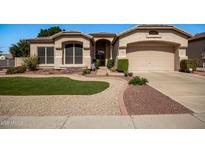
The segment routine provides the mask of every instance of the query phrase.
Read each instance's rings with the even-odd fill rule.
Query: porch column
[[[176,57],[177,57],[179,58],[175,60],[178,60],[176,61],[176,65],[175,69],[178,70],[180,69],[180,61],[184,59],[188,59],[187,55],[186,54],[186,47],[179,47],[176,51],[175,55],[176,53]]]
[[[62,52],[63,49],[61,48],[55,48],[54,51],[54,68],[56,69],[60,69],[60,67],[62,64],[62,55],[63,57]]]
[[[112,53],[112,44],[110,42],[110,59],[112,59],[113,58]]]
[[[96,43],[94,43],[93,49],[94,47],[93,52],[94,52],[93,55],[94,56],[93,59],[96,59]]]

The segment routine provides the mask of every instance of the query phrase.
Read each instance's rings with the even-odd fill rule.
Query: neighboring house
[[[105,66],[108,59],[129,59],[129,71],[133,72],[136,71],[156,71],[161,70],[170,71],[179,70],[180,60],[187,59],[186,53],[186,49],[188,45],[188,40],[192,35],[173,26],[157,25],[141,25],[136,27],[132,28],[118,34],[104,32],[87,34],[77,31],[66,31],[60,32],[54,35],[49,37],[29,39],[30,45],[30,54],[35,55],[39,57],[40,67],[44,68],[53,68],[58,69],[70,67],[86,67],[90,68],[93,59],[100,59],[101,66]]]
[[[199,65],[200,67],[204,66],[205,68],[205,32],[197,34],[188,40],[188,42],[187,55],[189,59],[197,59],[199,61]]]
[[[13,58],[11,54],[0,54],[0,60],[10,59],[14,59]]]
[[[4,68],[13,67],[14,65],[14,60],[11,54],[0,54],[0,68]]]

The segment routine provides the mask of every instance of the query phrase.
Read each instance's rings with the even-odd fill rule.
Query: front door
[[[99,50],[97,53],[96,58],[99,59],[100,62],[100,66],[105,66],[105,51]]]

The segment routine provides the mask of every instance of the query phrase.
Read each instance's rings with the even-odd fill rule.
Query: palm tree
[[[18,43],[14,44],[12,44],[9,50],[13,57],[28,57],[30,53],[30,49],[29,42],[25,40],[20,40]]]

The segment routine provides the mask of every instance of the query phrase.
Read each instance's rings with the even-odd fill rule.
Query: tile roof
[[[199,33],[194,36],[193,37],[189,39],[189,41],[196,40],[200,39],[205,38],[205,32],[201,32],[203,33]]]

